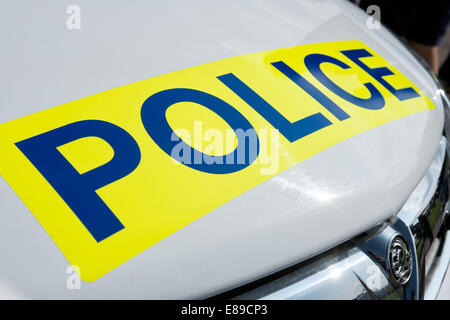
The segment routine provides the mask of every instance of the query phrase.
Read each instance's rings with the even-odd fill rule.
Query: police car
[[[438,82],[413,53],[384,28],[370,25],[366,14],[346,1],[207,1],[134,2],[80,1],[75,5],[45,0],[36,5],[19,1],[2,3],[0,37],[3,42],[0,63],[2,74],[0,124],[0,299],[29,299],[191,299],[214,298],[258,299],[423,299],[448,298],[448,289],[443,289],[450,258],[450,240],[448,236],[448,145],[445,126],[450,103]]]

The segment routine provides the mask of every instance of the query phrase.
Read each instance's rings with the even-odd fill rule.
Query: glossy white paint
[[[345,1],[294,0],[220,1],[77,1],[82,13],[82,30],[72,31],[65,28],[66,8],[72,1],[12,1],[1,0],[0,5],[0,39],[2,43],[0,54],[0,123],[115,87],[176,70],[236,55],[293,45],[336,40],[362,40],[389,61],[434,100],[438,108],[403,118],[364,133],[336,145],[252,189],[150,248],[93,283],[82,283],[82,290],[67,290],[66,285],[68,262],[34,217],[4,180],[0,180],[0,298],[199,298],[212,295],[256,279],[316,254],[361,232],[396,213],[424,174],[438,146],[443,124],[443,110],[436,94],[436,86],[417,61],[386,30],[367,30],[364,15]]]

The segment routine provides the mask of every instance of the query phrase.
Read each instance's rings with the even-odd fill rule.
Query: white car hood
[[[207,297],[255,280],[334,246],[362,232],[395,214],[422,177],[436,151],[442,131],[444,116],[436,85],[410,53],[384,29],[367,29],[364,14],[347,2],[319,1],[202,1],[198,0],[157,2],[139,1],[78,1],[82,16],[81,30],[68,30],[64,25],[66,3],[46,0],[35,6],[25,1],[2,1],[0,13],[2,50],[0,54],[1,84],[0,122],[4,122],[116,87],[181,69],[237,55],[302,44],[341,40],[361,40],[403,73],[436,104],[437,108],[402,118],[353,137],[318,154],[248,191],[153,246],[92,283],[82,282],[80,290],[69,290],[66,286],[68,261],[34,217],[4,180],[0,181],[0,298],[198,298]]]

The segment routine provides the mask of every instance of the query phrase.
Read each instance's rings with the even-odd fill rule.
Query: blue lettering
[[[329,120],[319,113],[317,113],[292,123],[283,116],[265,100],[233,74],[231,73],[217,77],[222,82],[247,103],[276,128],[277,128],[282,135],[291,142],[292,142],[332,124]]]
[[[186,145],[180,149],[191,150],[189,163],[183,162],[183,164],[197,170],[209,173],[220,174],[225,174],[239,171],[252,164],[259,154],[259,142],[255,130],[245,117],[240,114],[236,109],[224,101],[214,96],[204,92],[192,89],[182,88],[175,88],[166,90],[156,93],[151,96],[143,103],[141,111],[141,116],[143,124],[149,135],[159,146],[164,151],[170,156],[175,146],[179,149],[180,143]],[[251,152],[250,143],[246,143],[246,135],[237,135],[238,145],[231,153],[221,156],[216,156],[206,155],[188,145],[180,139],[174,139],[174,136],[179,138],[173,131],[167,121],[165,114],[167,109],[174,104],[181,102],[191,102],[199,104],[209,109],[225,120],[228,124],[235,132],[240,129],[245,132],[249,130],[254,132],[256,137],[256,152]],[[238,156],[238,150],[244,150],[245,154],[244,162],[237,159],[242,159],[242,155]],[[195,161],[195,159],[204,159],[208,159],[207,163],[204,161]],[[229,160],[234,158],[234,162]]]
[[[385,76],[394,75],[392,71],[386,67],[372,68],[369,67],[359,59],[366,57],[370,57],[373,55],[364,49],[356,49],[354,50],[346,50],[341,52],[360,67],[375,79],[395,96],[399,100],[401,101],[418,97],[420,96],[413,88],[409,87],[400,89],[396,89],[384,79]]]
[[[16,143],[16,145],[25,155],[51,185],[73,211],[97,242],[101,241],[124,228],[119,220],[97,194],[96,190],[122,178],[132,172],[138,165],[140,161],[140,150],[134,139],[123,129],[108,122],[96,120],[85,120],[63,126]],[[114,157],[108,162],[90,171],[80,174],[76,170],[57,149],[57,147],[82,138],[91,136],[100,138],[106,141],[114,149]]]
[[[321,92],[303,77],[285,63],[282,61],[272,63],[272,65],[292,81],[306,92],[324,107],[338,119],[342,121],[343,120],[350,118],[350,116],[331,100]]]

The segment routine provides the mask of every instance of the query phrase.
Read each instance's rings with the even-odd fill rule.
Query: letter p
[[[62,198],[92,235],[98,243],[124,228],[120,221],[98,195],[96,190],[124,177],[133,171],[138,165],[141,157],[139,147],[131,135],[121,128],[108,122],[97,120],[85,120],[72,123],[27,139],[16,143],[16,145],[51,185]],[[108,143],[114,151],[114,156],[110,161],[81,175],[62,154],[58,151],[57,147],[85,137],[99,137]]]

